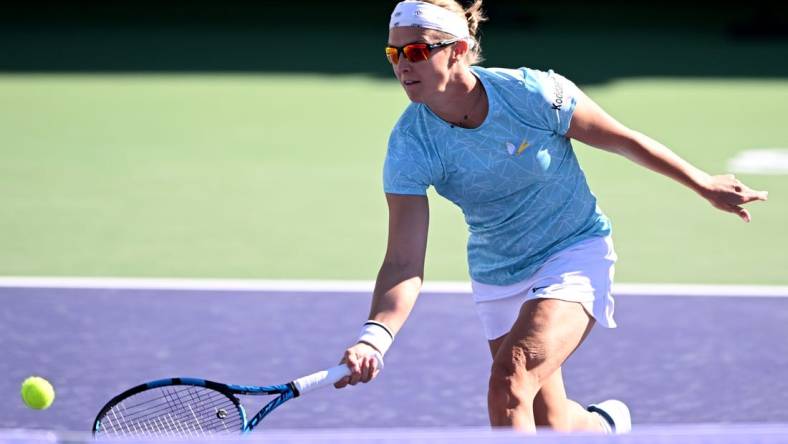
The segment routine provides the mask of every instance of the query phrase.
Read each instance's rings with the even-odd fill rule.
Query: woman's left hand
[[[723,175],[710,176],[700,193],[705,198],[715,207],[721,210],[735,214],[742,218],[745,222],[750,222],[751,218],[749,212],[740,205],[756,201],[766,201],[768,197],[768,192],[753,190],[742,183],[732,174]]]

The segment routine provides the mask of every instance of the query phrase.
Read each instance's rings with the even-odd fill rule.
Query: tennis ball
[[[55,392],[53,386],[46,379],[36,376],[31,376],[24,380],[21,387],[21,396],[26,405],[30,408],[40,410],[48,408],[53,403],[55,396]]]

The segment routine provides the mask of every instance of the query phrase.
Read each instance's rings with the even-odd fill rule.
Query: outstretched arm
[[[386,194],[389,210],[389,228],[388,245],[385,257],[377,277],[368,319],[383,324],[394,336],[399,331],[413,308],[422,285],[428,228],[429,213],[427,197]],[[374,355],[377,350],[370,343],[359,342],[346,350],[342,359],[351,370],[352,374],[334,385],[339,388],[349,384],[354,385],[359,382],[369,382],[379,371]]]
[[[715,207],[721,210],[736,214],[748,223],[751,219],[750,213],[740,205],[755,201],[767,200],[768,192],[752,190],[730,174],[712,176],[695,167],[655,140],[643,134],[628,128],[614,119],[582,92],[578,92],[578,102],[566,136],[595,147],[621,155],[645,167],[669,177],[690,188],[706,199]]]

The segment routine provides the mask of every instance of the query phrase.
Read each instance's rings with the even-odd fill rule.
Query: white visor
[[[415,0],[405,0],[397,4],[391,16],[389,28],[402,27],[408,27],[412,26],[445,32],[458,38],[468,40],[472,45],[473,41],[470,37],[467,21],[455,13],[441,7],[433,4]]]

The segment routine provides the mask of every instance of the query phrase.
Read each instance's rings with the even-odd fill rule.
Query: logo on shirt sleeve
[[[553,91],[554,99],[551,108],[554,110],[559,110],[562,108],[564,100],[564,95],[563,86],[557,76],[550,76],[553,82]]]

